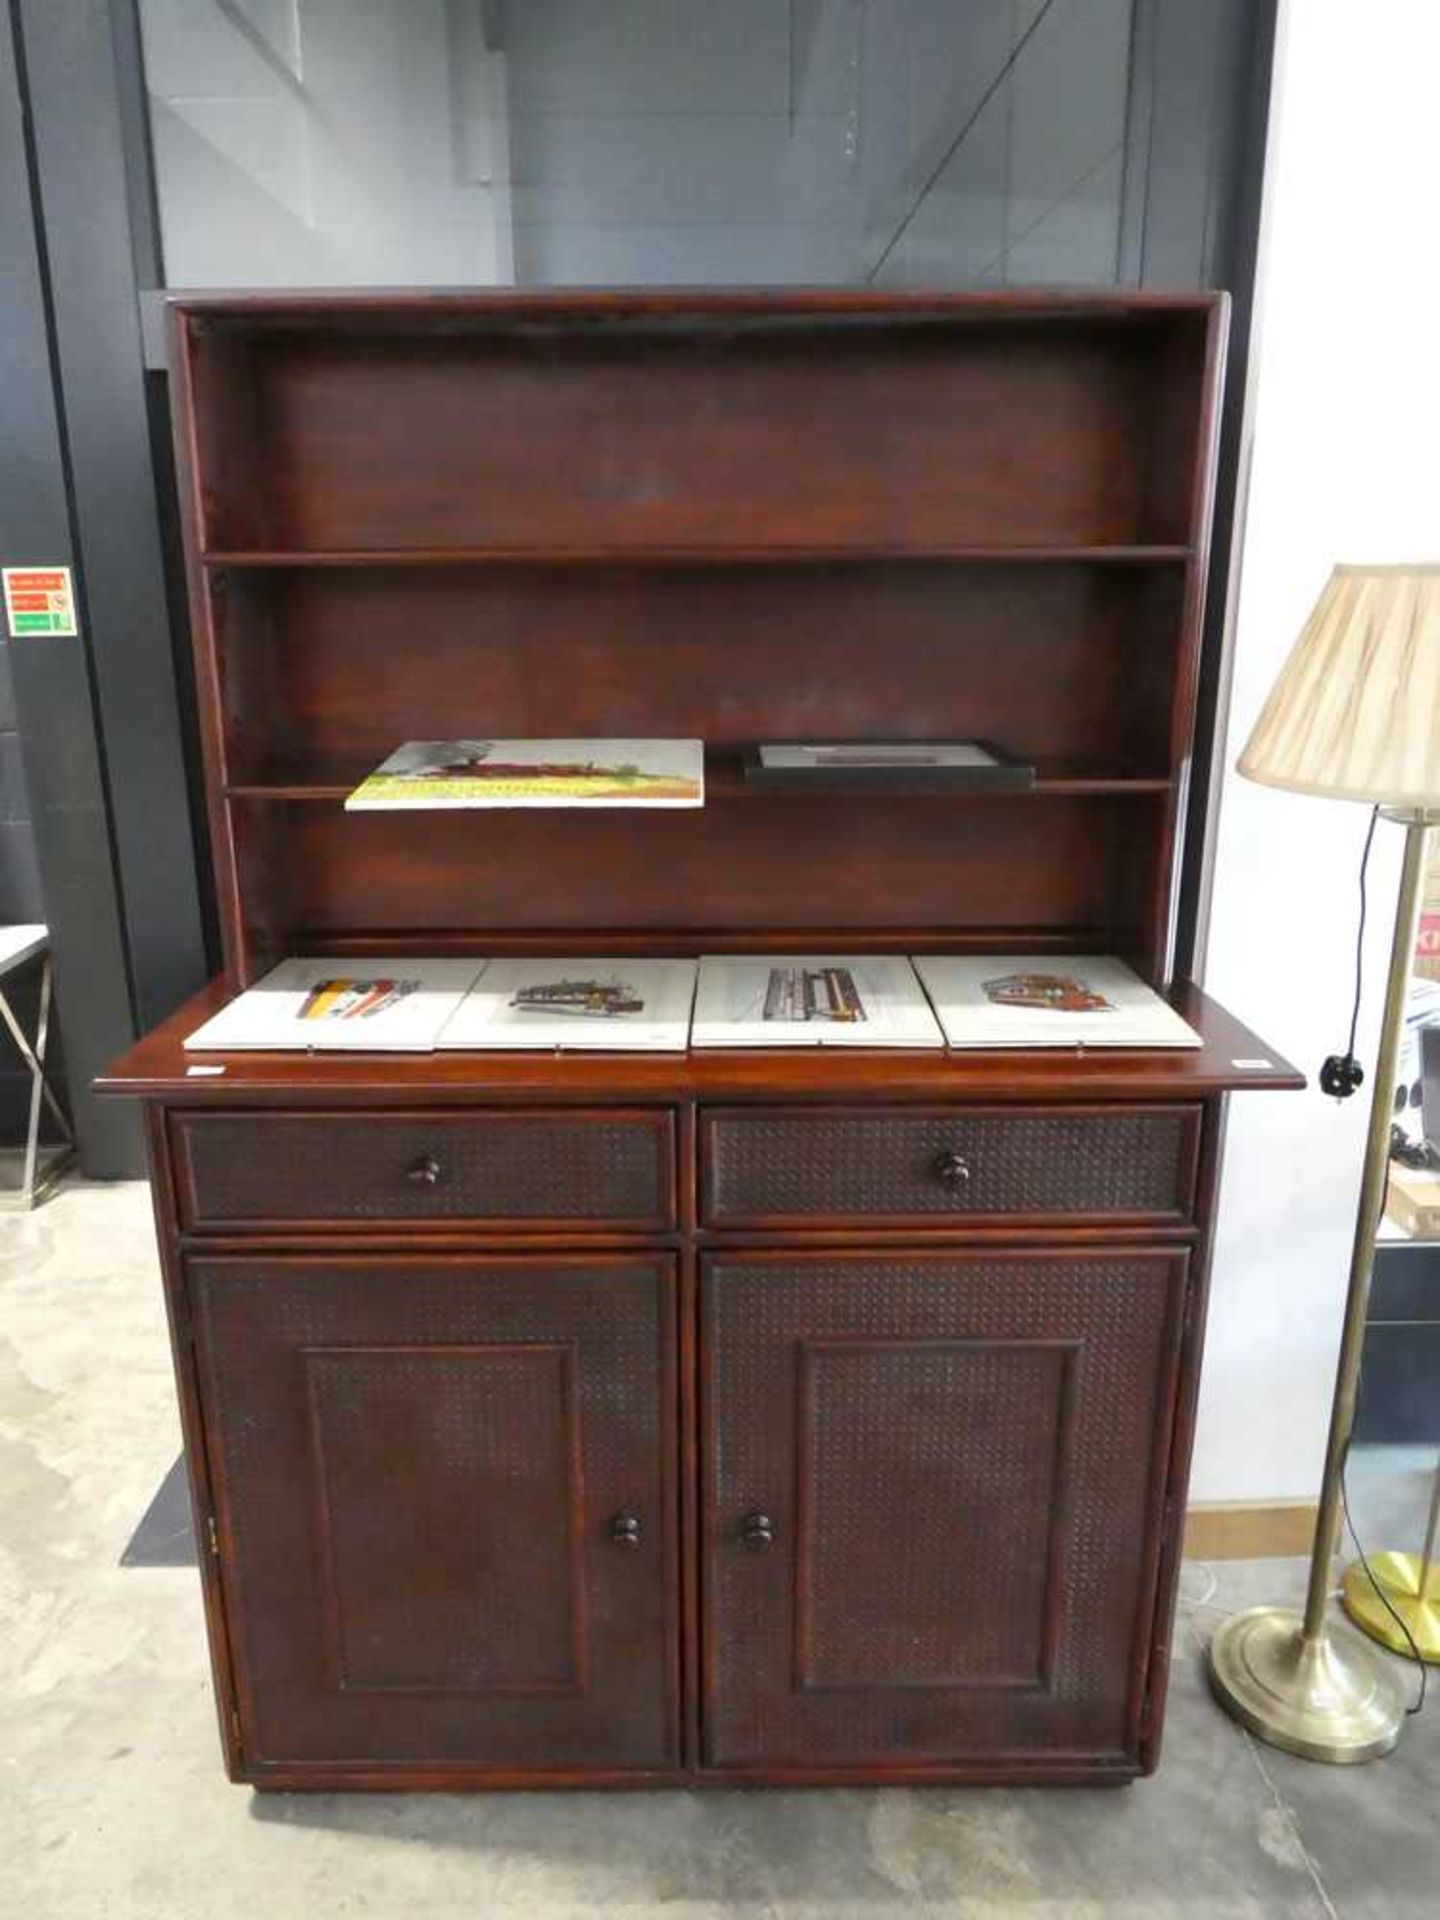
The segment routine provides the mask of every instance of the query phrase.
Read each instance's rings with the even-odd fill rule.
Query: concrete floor
[[[1440,1913],[1440,1698],[1392,1758],[1360,1770],[1317,1768],[1256,1745],[1213,1707],[1199,1673],[1200,1646],[1219,1615],[1239,1603],[1300,1593],[1302,1566],[1294,1561],[1186,1567],[1185,1653],[1175,1673],[1164,1763],[1157,1777],[1128,1789],[1060,1792],[887,1791],[440,1797],[258,1797],[224,1782],[218,1763],[196,1578],[190,1569],[120,1568],[119,1557],[177,1449],[178,1433],[145,1189],[72,1185],[35,1215],[0,1221],[0,1915],[21,1920],[285,1920],[334,1915],[685,1916],[1102,1916],[1430,1916]],[[1410,1546],[1418,1536],[1426,1485],[1423,1458],[1356,1460],[1356,1517],[1375,1544]]]

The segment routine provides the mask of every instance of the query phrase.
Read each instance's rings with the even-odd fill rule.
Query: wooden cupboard
[[[101,1082],[144,1102],[222,1735],[231,1775],[263,1787],[1129,1779],[1157,1762],[1227,1093],[1301,1084],[1260,1040],[1171,970],[1203,596],[1224,300],[1135,296],[636,295],[196,298],[174,307],[178,436],[206,785],[227,968]],[[1196,1052],[232,1055],[197,1077],[183,1037],[281,954],[825,951],[1122,953],[1198,1028]],[[347,790],[402,739],[460,735],[702,735],[708,803],[693,814],[346,815]],[[1034,788],[995,794],[759,791],[740,771],[755,741],[782,737],[991,737],[1037,766]]]
[[[1146,1546],[1160,1532],[1189,1252],[1103,1243],[1048,1251],[754,1252],[708,1256],[702,1270],[702,1549],[705,1761],[716,1766],[1023,1765],[1049,1755],[1113,1766],[1138,1750],[1143,1689],[1133,1685],[1138,1624],[1154,1606],[1154,1564]]]
[[[544,1770],[561,1753],[569,1766],[667,1768],[679,1758],[674,1617],[667,1601],[676,1562],[674,1260],[661,1256],[343,1255],[196,1256],[185,1264],[215,1494],[217,1547],[249,1763],[461,1763],[483,1753],[493,1766]]]

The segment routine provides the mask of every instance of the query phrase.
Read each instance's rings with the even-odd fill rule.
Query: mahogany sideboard
[[[144,1102],[222,1738],[231,1775],[262,1788],[878,1781],[1124,1781],[1158,1756],[1227,1092],[1302,1084],[1265,1044],[1172,973],[1203,604],[1226,305],[1220,297],[612,294],[187,298],[173,309],[177,448],[224,976],[135,1047],[100,1084]],[[198,1074],[183,1037],[283,954],[287,953],[1120,952],[1201,1031],[1199,1051],[223,1057]],[[346,815],[345,792],[404,738],[702,736],[708,801],[694,814]],[[996,795],[757,792],[737,769],[764,738],[991,738],[1037,767],[1033,788]]]
[[[1258,1040],[1192,989],[1177,1002],[1206,1038],[1201,1053],[1040,1056],[660,1059],[229,1057],[223,1077],[189,1078],[181,1039],[224,998],[213,988],[138,1047],[104,1084],[145,1098],[223,1743],[232,1775],[263,1787],[1124,1779],[1152,1768],[1158,1755],[1227,1086],[1299,1086]]]

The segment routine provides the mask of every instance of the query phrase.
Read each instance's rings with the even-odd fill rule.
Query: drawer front
[[[171,1115],[171,1134],[181,1221],[189,1229],[310,1222],[319,1225],[476,1222],[516,1228],[566,1225],[667,1230],[675,1221],[674,1123],[669,1111],[606,1110],[581,1112],[249,1113],[194,1112]]]
[[[1201,1109],[1179,1105],[1134,1107],[710,1109],[701,1117],[702,1217],[708,1226],[735,1228],[819,1225],[828,1217],[867,1223],[941,1224],[951,1219],[1070,1221],[1090,1218],[1171,1224],[1189,1219],[1194,1206]]]

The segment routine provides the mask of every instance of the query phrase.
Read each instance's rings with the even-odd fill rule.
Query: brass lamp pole
[[[1263,1605],[1229,1617],[1214,1636],[1208,1657],[1212,1688],[1225,1707],[1257,1736],[1303,1757],[1340,1764],[1375,1759],[1395,1746],[1405,1713],[1399,1676],[1362,1636],[1328,1610],[1345,1457],[1351,1437],[1377,1228],[1386,1185],[1391,1113],[1430,828],[1440,822],[1440,566],[1336,568],[1280,676],[1238,765],[1243,774],[1269,785],[1380,804],[1384,816],[1405,826],[1406,838],[1332,1411],[1304,1610]]]

